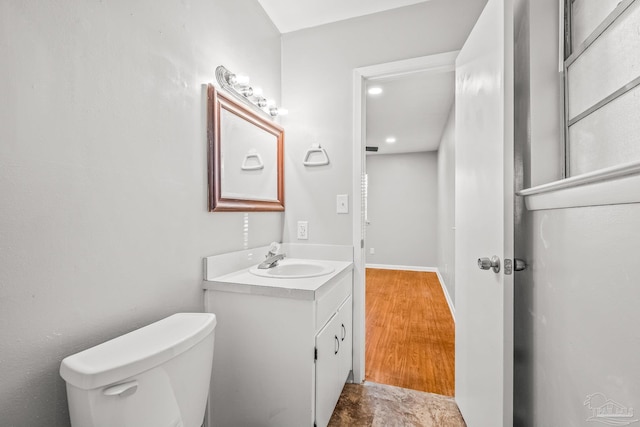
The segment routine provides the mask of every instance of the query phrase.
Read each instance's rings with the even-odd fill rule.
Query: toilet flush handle
[[[107,396],[115,396],[126,397],[133,394],[137,391],[138,386],[138,382],[134,380],[109,387],[103,390],[103,394]]]

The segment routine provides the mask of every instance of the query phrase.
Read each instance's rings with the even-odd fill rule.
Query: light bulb
[[[250,80],[249,76],[237,74],[236,76],[235,74],[235,83],[236,85],[245,86],[249,84]]]
[[[244,86],[246,87],[242,87],[238,90],[243,96],[248,97],[252,96],[254,92],[253,93],[253,88],[249,86]]]
[[[230,72],[226,71],[224,74],[224,78],[228,84],[233,86],[234,85],[237,83],[237,76],[234,74]]]
[[[279,108],[274,106],[270,106],[269,109],[269,114],[273,117],[286,115],[288,114],[288,110],[284,108]]]
[[[396,142],[396,138],[394,137],[387,137],[385,141],[386,143],[390,143],[391,144]]]
[[[253,87],[253,96],[257,97],[261,97],[263,94],[263,89],[260,87]]]
[[[380,87],[376,86],[368,89],[368,93],[371,95],[378,95],[382,93],[383,91],[384,90]]]

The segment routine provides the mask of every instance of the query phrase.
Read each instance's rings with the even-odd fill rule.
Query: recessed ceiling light
[[[381,87],[375,86],[376,87],[371,87],[368,89],[368,93],[371,95],[378,95],[382,93],[383,91]]]
[[[385,141],[386,143],[390,143],[391,144],[396,142],[396,138],[394,137],[387,137]]]

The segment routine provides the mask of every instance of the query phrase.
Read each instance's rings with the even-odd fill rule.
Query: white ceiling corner
[[[300,0],[257,0],[281,33],[286,33],[361,16],[424,2],[429,0]]]

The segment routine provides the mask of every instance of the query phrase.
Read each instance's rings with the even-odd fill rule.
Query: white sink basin
[[[288,278],[293,279],[315,277],[332,273],[334,268],[320,262],[308,260],[296,260],[286,259],[278,262],[280,263],[276,266],[268,269],[260,269],[256,266],[252,267],[249,272],[257,276],[271,278],[280,278],[284,279]]]

